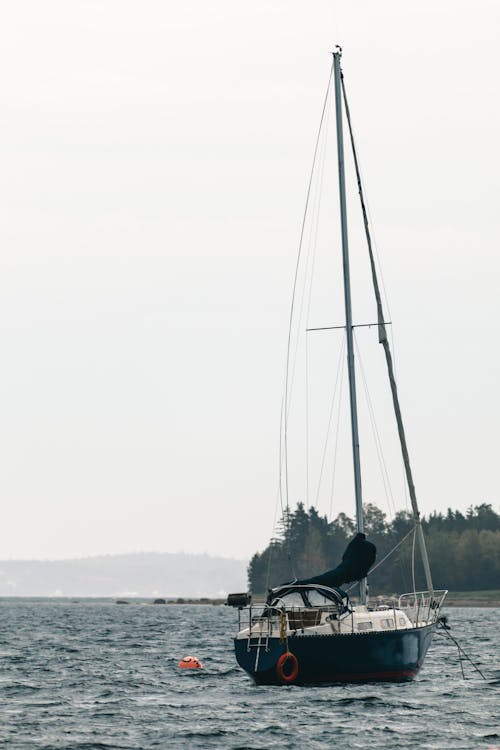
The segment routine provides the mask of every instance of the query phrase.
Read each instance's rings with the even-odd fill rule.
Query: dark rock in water
[[[129,604],[129,602],[125,600],[121,599],[117,599],[115,603],[118,604],[125,605]]]
[[[153,604],[166,604],[166,600],[162,598],[158,598],[153,601]]]

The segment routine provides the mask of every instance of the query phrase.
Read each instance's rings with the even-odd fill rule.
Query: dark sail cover
[[[316,584],[331,587],[337,587],[350,582],[357,581],[365,577],[376,558],[376,548],[374,544],[366,540],[365,534],[358,532],[348,545],[343,555],[341,563],[335,568],[317,576],[296,581],[293,583],[300,585]]]

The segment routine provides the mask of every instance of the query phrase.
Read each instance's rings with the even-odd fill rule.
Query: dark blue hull
[[[288,650],[294,654],[298,662],[298,673],[292,684],[301,685],[340,682],[373,681],[398,681],[412,679],[421,667],[433,636],[435,624],[413,629],[381,632],[322,635],[293,635],[288,637]],[[279,657],[287,650],[285,642],[280,643],[278,638],[269,638],[266,651],[264,643],[258,648],[258,638],[252,638],[249,646],[247,639],[235,639],[235,651],[238,664],[260,685],[278,685],[284,682],[278,675],[276,668]]]

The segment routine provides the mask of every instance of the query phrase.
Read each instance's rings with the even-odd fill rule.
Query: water
[[[211,748],[234,750],[281,748],[319,749],[336,747],[359,748],[484,748],[500,746],[500,716],[499,609],[448,609],[453,633],[488,678],[484,681],[466,664],[466,681],[462,679],[455,645],[437,636],[420,675],[413,683],[348,685],[321,687],[256,687],[236,665],[231,647],[237,612],[224,607],[135,604],[120,606],[110,602],[86,600],[6,600],[0,600],[0,748],[19,749],[71,750],[175,748]],[[182,671],[176,666],[181,656],[194,654],[204,662],[204,671]]]

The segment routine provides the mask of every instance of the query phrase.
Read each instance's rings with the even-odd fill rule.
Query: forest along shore
[[[445,605],[455,607],[500,607],[500,590],[495,590],[491,591],[459,592],[450,592],[445,601]],[[178,598],[174,599],[168,599],[161,603],[168,605],[206,605],[208,604],[218,606],[225,604],[225,600],[218,598],[211,599],[207,598]],[[253,598],[253,604],[258,606],[265,604],[265,599],[260,596]],[[117,600],[117,603],[134,603],[133,599],[128,600]]]
[[[456,592],[462,606],[469,606],[471,599],[483,601],[483,592],[496,590],[500,579],[500,515],[487,502],[467,509],[466,514],[450,509],[444,514],[435,512],[422,519],[429,557],[431,561],[435,588]],[[352,519],[341,512],[332,522],[312,507],[308,510],[300,502],[294,511],[289,511],[267,547],[253,556],[248,567],[249,589],[257,595],[262,595],[271,587],[283,582],[318,574],[338,566],[348,543],[356,532],[356,525]],[[370,502],[364,505],[364,530],[369,540],[377,546],[377,560],[391,557],[392,564],[382,564],[368,576],[372,594],[390,594],[397,591],[423,590],[426,586],[424,572],[418,554],[415,563],[415,583],[408,574],[411,564],[415,523],[409,511],[400,511],[389,521],[385,513]],[[484,603],[493,606],[500,599],[500,592]]]

